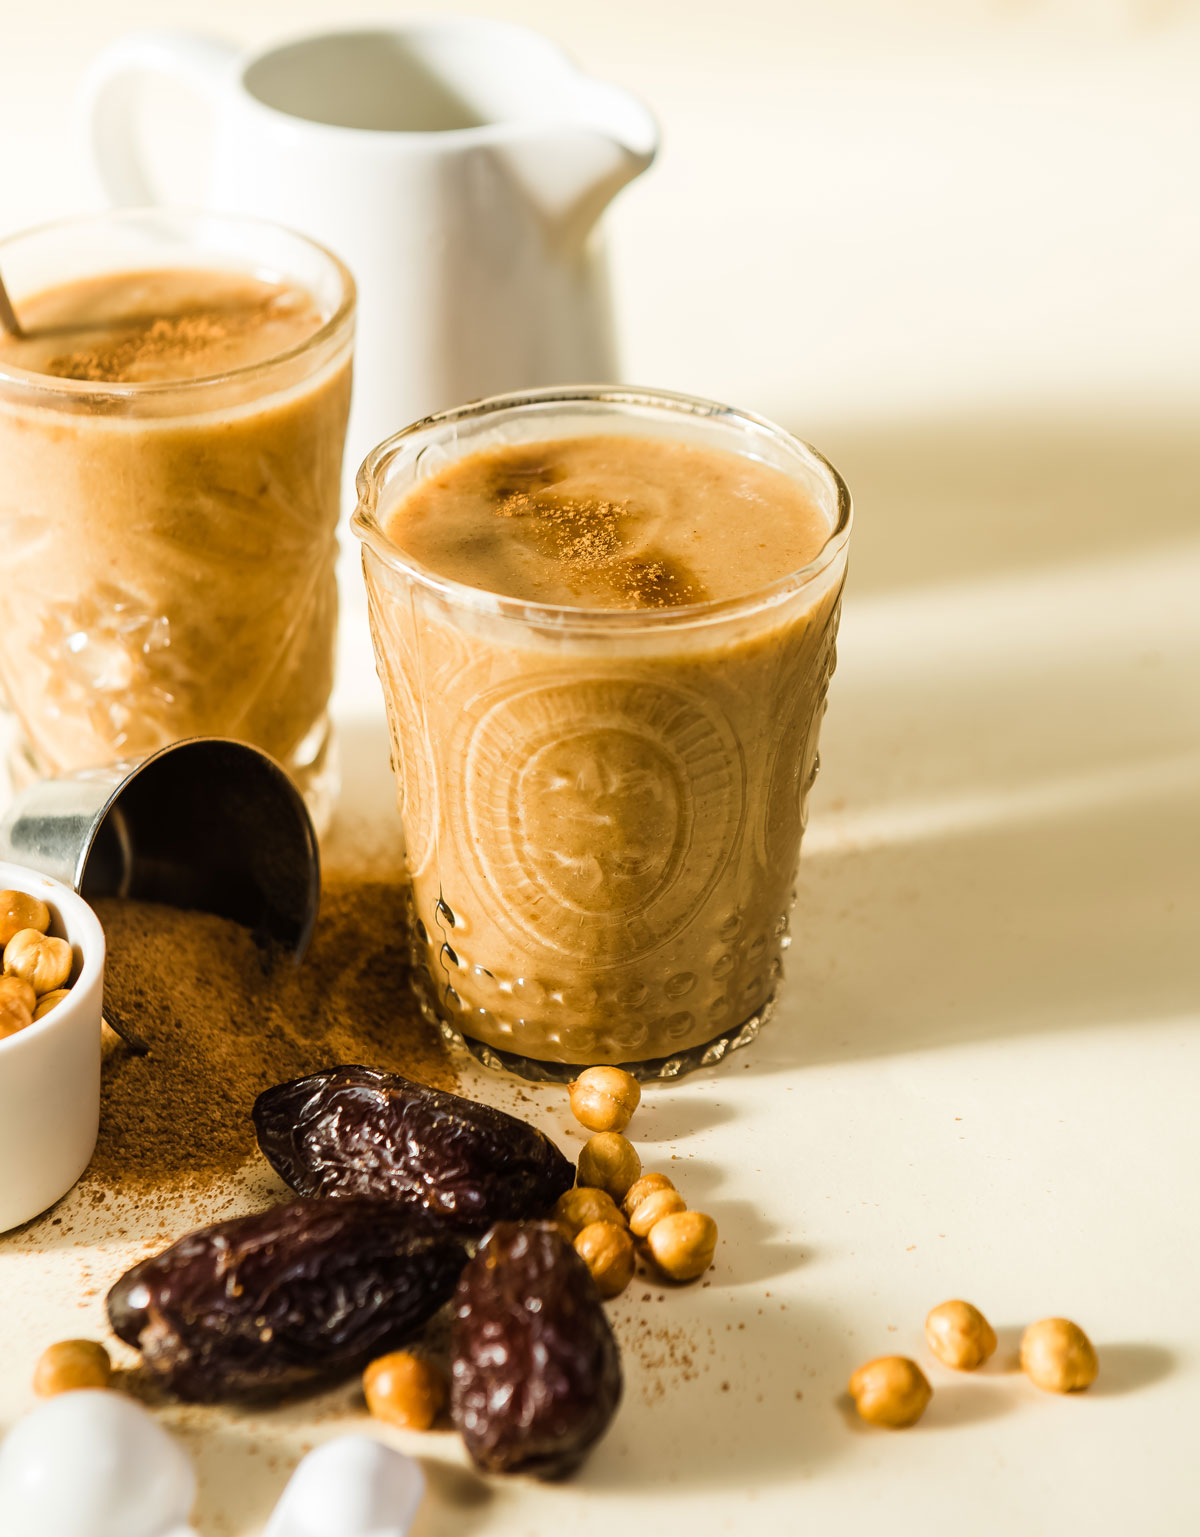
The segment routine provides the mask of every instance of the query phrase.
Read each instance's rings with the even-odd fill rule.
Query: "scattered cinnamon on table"
[[[302,964],[263,951],[248,930],[225,918],[115,898],[95,904],[108,939],[105,1010],[116,1026],[128,1025],[150,1044],[149,1054],[139,1058],[118,1042],[109,1042],[103,1067],[100,1129],[96,1152],[83,1184],[95,1190],[204,1187],[235,1172],[256,1150],[249,1110],[260,1090],[337,1063],[366,1062],[441,1089],[458,1086],[449,1051],[435,1027],[423,1020],[409,985],[403,886],[373,881],[326,884],[313,941]]]

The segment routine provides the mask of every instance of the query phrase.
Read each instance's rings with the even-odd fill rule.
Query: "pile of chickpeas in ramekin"
[[[52,915],[45,903],[23,891],[0,890],[0,950],[3,956],[3,973],[0,977],[0,1040],[10,1037],[46,1015],[68,995],[73,959],[68,941],[48,935]]]

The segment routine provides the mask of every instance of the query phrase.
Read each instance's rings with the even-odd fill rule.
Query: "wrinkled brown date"
[[[141,1351],[146,1365],[175,1395],[195,1402],[280,1393],[317,1379],[348,1373],[406,1340],[449,1298],[468,1256],[462,1241],[388,1202],[300,1200],[274,1209],[201,1228],[126,1272],[107,1295],[108,1317],[117,1336]]]
[[[586,1267],[554,1223],[501,1224],[492,1229],[463,1273],[456,1293],[451,1334],[451,1415],[474,1461],[486,1471],[530,1473],[543,1478],[561,1477],[572,1470],[609,1425],[621,1397],[622,1383],[619,1350]]]
[[[547,1137],[529,1124],[486,1105],[362,1066],[341,1066],[264,1091],[252,1111],[261,1150],[290,1188],[305,1196],[367,1196],[385,1198],[449,1219],[458,1227],[478,1232],[498,1221],[542,1217],[574,1182],[574,1168]]]

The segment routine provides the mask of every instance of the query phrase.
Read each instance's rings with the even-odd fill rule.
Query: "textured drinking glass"
[[[818,733],[831,674],[852,513],[847,487],[821,455],[764,420],[709,402],[664,393],[578,388],[496,398],[421,422],[377,447],[360,471],[354,529],[362,541],[373,638],[387,708],[411,882],[413,971],[426,1012],[488,1062],[532,1077],[568,1080],[582,1064],[621,1063],[643,1077],[670,1076],[714,1061],[757,1034],[778,985],[808,792],[816,772]],[[829,518],[829,539],[813,562],[749,596],[671,609],[605,611],[533,604],[466,587],[422,567],[386,538],[388,513],[418,481],[479,449],[595,433],[657,436],[733,451],[765,462],[798,480]]]
[[[353,279],[337,258],[301,236],[257,220],[155,211],[117,213],[63,222],[0,241],[0,266],[19,317],[23,298],[45,289],[111,272],[231,269],[301,285],[315,297],[324,322],[311,338],[273,357],[220,375],[175,382],[113,383],[51,377],[0,360],[0,536],[4,576],[0,589],[0,693],[15,719],[9,766],[17,785],[146,755],[182,737],[234,737],[266,750],[295,776],[317,821],[325,820],[336,788],[327,711],[333,676],[337,611],[335,564],[341,464],[349,400],[355,297]]]

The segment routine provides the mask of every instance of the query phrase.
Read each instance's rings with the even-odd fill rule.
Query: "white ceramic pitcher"
[[[137,85],[147,75],[166,76],[203,96],[211,106],[214,132],[208,206],[222,211],[254,213],[306,232],[342,255],[360,283],[355,398],[349,448],[351,465],[386,434],[437,409],[512,389],[617,377],[607,280],[596,224],[615,193],[650,164],[658,142],[654,118],[630,93],[581,73],[558,47],[534,32],[507,23],[463,18],[430,20],[309,36],[248,55],[218,41],[172,32],[133,33],[100,55],[86,79],[84,103],[98,170],[107,193],[119,205],[145,205],[159,200],[144,170]],[[195,188],[170,188],[171,201],[197,201]]]

